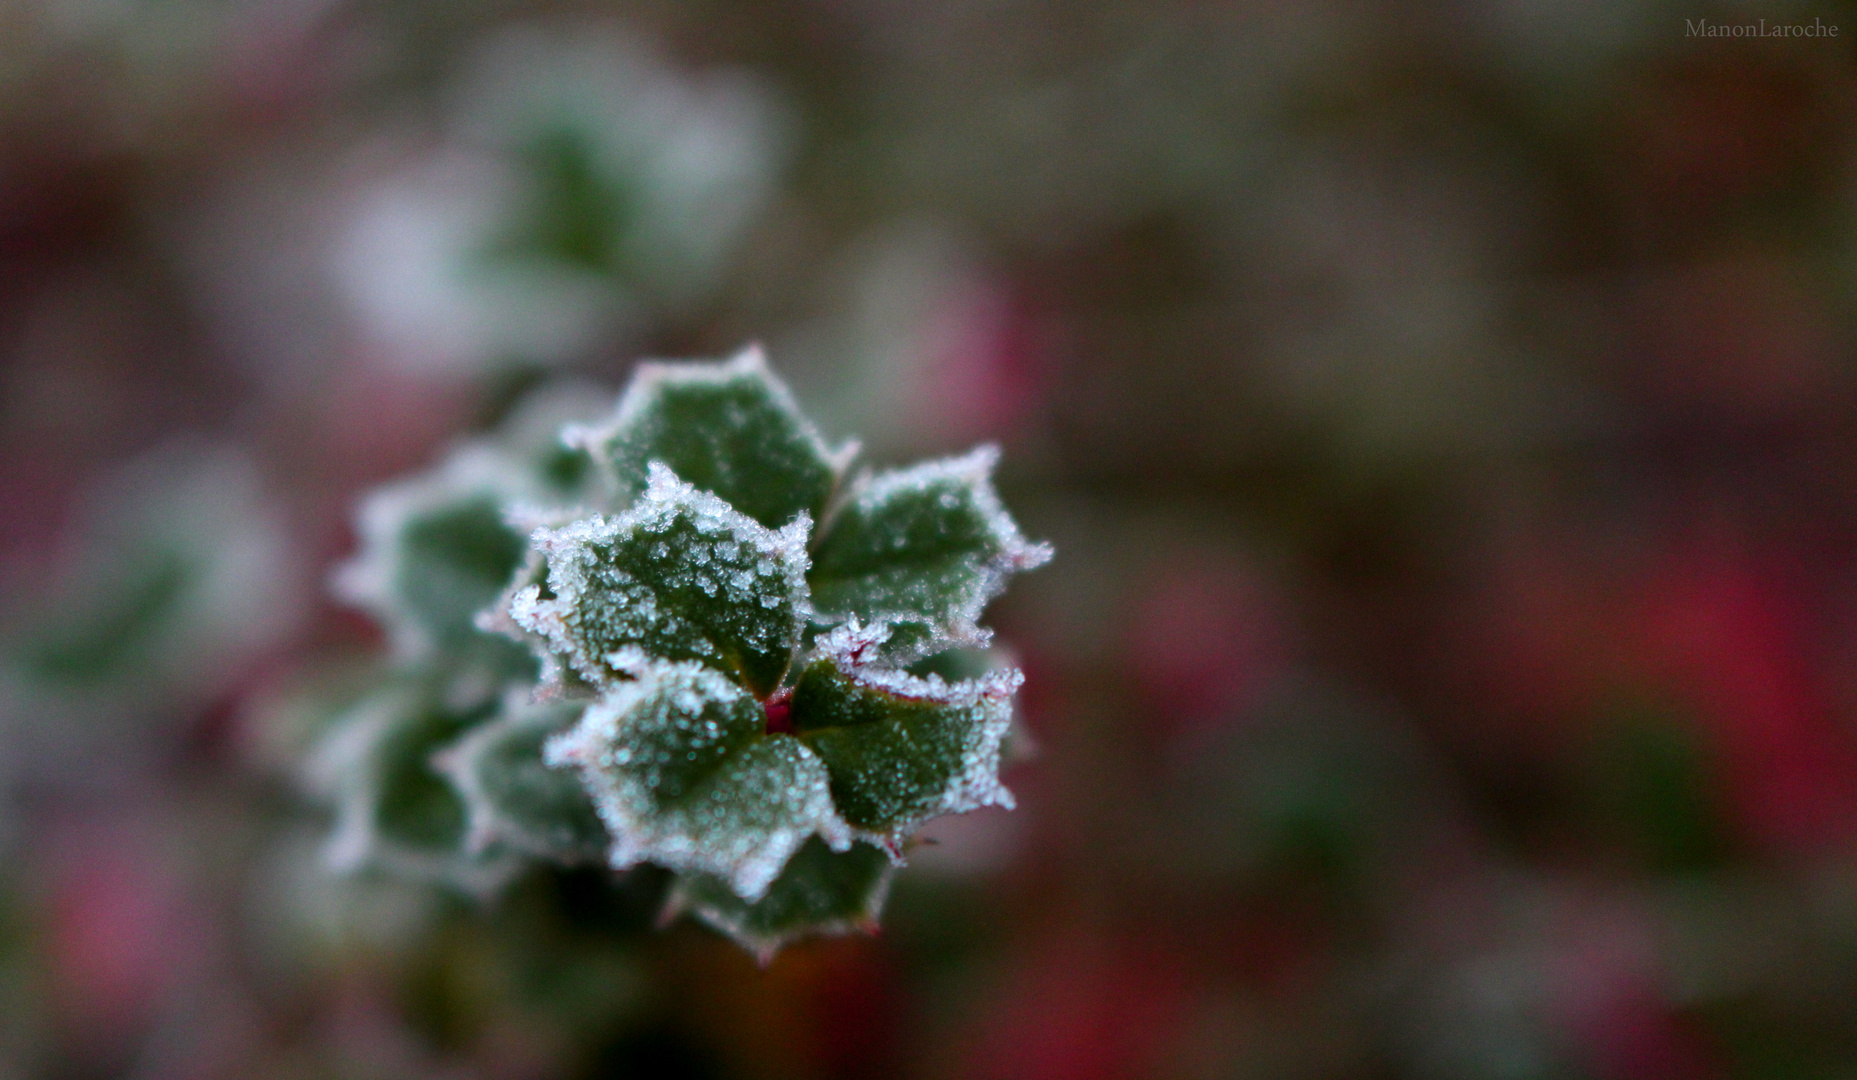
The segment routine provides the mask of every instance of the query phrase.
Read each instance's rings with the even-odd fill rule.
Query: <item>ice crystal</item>
[[[859,835],[881,843],[900,859],[901,843],[922,823],[937,816],[995,805],[1012,808],[1014,799],[998,778],[1002,743],[1012,722],[1011,700],[1024,678],[1016,669],[997,669],[977,679],[950,683],[935,674],[924,677],[865,664],[861,657],[883,641],[879,635],[860,640],[853,632],[829,635],[795,684],[791,706],[794,726],[801,739],[824,760],[831,774],[834,803]]]

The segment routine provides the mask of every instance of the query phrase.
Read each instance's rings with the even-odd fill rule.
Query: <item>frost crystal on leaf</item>
[[[509,598],[509,615],[516,625],[541,637],[576,673],[598,688],[625,678],[612,664],[611,654],[631,646],[665,659],[693,660],[731,672],[757,694],[772,693],[787,669],[808,608],[804,578],[810,518],[803,513],[776,533],[737,512],[720,499],[679,480],[668,468],[654,461],[646,494],[625,513],[611,518],[597,516],[557,529],[537,529],[531,541],[547,562],[547,582],[528,585]]]
[[[620,869],[648,860],[682,872],[714,874],[746,901],[759,901],[799,845],[816,834],[838,851],[850,845],[850,832],[833,807],[826,768],[812,752],[791,735],[767,735],[762,705],[726,676],[696,663],[652,661],[633,655],[627,665],[634,681],[617,685],[587,709],[574,730],[549,742],[545,756],[550,764],[578,767],[613,838],[611,862]]]

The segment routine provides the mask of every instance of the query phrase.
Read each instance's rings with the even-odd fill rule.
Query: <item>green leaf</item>
[[[575,669],[568,655],[555,646],[548,635],[531,630],[516,622],[512,614],[518,598],[542,600],[556,598],[547,583],[548,565],[542,554],[531,548],[496,606],[478,613],[476,624],[479,629],[525,646],[540,663],[534,696],[537,700],[550,701],[562,698],[587,699],[597,696],[598,688]]]
[[[637,215],[639,199],[623,174],[601,167],[598,147],[588,133],[561,123],[537,132],[516,154],[532,186],[522,211],[480,256],[487,262],[557,262],[595,273],[623,277],[628,269],[623,254],[625,239]]]
[[[494,601],[523,555],[523,539],[503,522],[499,501],[485,493],[407,520],[401,534],[403,555],[393,584],[412,612],[424,622],[427,630],[451,645],[453,638],[475,631],[472,622],[475,613]]]
[[[39,715],[53,729],[67,716],[93,729],[121,715],[142,718],[186,708],[218,693],[252,656],[273,647],[303,614],[298,558],[285,518],[250,459],[232,447],[179,438],[146,452],[100,478],[74,509],[70,540],[58,560],[20,585],[0,608],[0,715]]]
[[[685,910],[754,952],[765,965],[783,945],[806,935],[874,931],[894,873],[894,866],[882,849],[866,843],[855,843],[848,851],[836,852],[815,836],[796,852],[762,898],[753,904],[743,900],[723,881],[710,875],[687,875],[679,878],[667,906],[668,916]]]
[[[759,696],[769,695],[784,677],[799,637],[807,605],[804,576],[810,519],[803,514],[777,533],[769,530],[653,463],[649,489],[629,511],[611,518],[597,516],[556,529],[537,529],[531,541],[547,562],[546,581],[518,588],[508,601],[508,616],[519,628],[540,636],[547,650],[597,688],[625,678],[613,665],[613,653],[632,648],[666,660],[694,660],[731,674]]]
[[[866,623],[885,622],[893,629],[885,648],[892,658],[906,662],[953,645],[980,646],[989,636],[975,622],[988,602],[1003,589],[1008,574],[1042,565],[1052,555],[1048,545],[1028,543],[1001,504],[990,478],[998,451],[982,446],[969,454],[884,473],[862,481],[828,521],[814,552],[809,580],[815,606],[828,624],[854,616]]]
[[[769,529],[778,529],[803,514],[819,520],[856,446],[848,445],[833,452],[794,403],[787,388],[768,369],[759,348],[750,348],[730,362],[714,364],[644,364],[639,367],[612,420],[600,427],[569,429],[570,440],[586,448],[616,484],[621,507],[647,490],[649,463],[659,461],[697,488],[711,493]]]
[[[866,665],[863,660],[882,644],[885,628],[862,629],[854,623],[821,639],[819,656],[807,665],[793,690],[790,715],[797,735],[827,764],[834,805],[858,834],[899,854],[902,841],[924,821],[943,814],[964,812],[990,805],[1013,806],[1013,799],[998,779],[1002,743],[1012,720],[1011,697],[1024,679],[1018,671],[1004,668],[973,680],[949,683],[937,676],[919,677]]]
[[[359,557],[339,569],[334,582],[341,596],[369,610],[386,627],[396,653],[404,659],[419,659],[451,652],[480,634],[473,621],[477,613],[496,602],[524,557],[525,537],[505,520],[504,506],[535,491],[520,465],[498,450],[482,443],[463,446],[434,472],[375,490],[363,501],[357,525],[362,540]]]
[[[50,683],[75,687],[103,684],[124,671],[133,671],[150,651],[199,572],[185,558],[173,552],[153,549],[137,553],[137,558],[125,560],[112,591],[99,590],[57,609],[39,623],[39,638],[23,650],[28,671]]]
[[[586,791],[573,775],[548,767],[543,760],[544,742],[575,724],[583,708],[575,703],[532,703],[526,690],[516,689],[506,695],[498,718],[475,728],[436,757],[433,764],[450,781],[464,805],[467,814],[466,849],[473,854],[503,851],[564,862],[596,861],[605,851],[609,840]]]
[[[362,547],[358,556],[339,570],[334,581],[339,594],[372,612],[387,629],[399,658],[413,661],[488,647],[477,617],[502,597],[528,551],[526,532],[535,525],[558,523],[586,513],[577,507],[593,499],[591,464],[583,450],[567,446],[560,438],[561,427],[598,412],[606,396],[574,383],[559,383],[532,394],[490,436],[461,444],[434,470],[375,490],[363,500],[357,522]]]
[[[612,837],[611,862],[618,869],[648,860],[679,872],[714,874],[748,902],[759,901],[792,854],[814,834],[838,850],[849,846],[851,836],[833,807],[826,767],[793,735],[767,734],[763,706],[729,678],[698,663],[656,661],[636,652],[617,658],[634,681],[615,685],[585,710],[577,727],[547,744],[546,760],[552,765],[578,768]]]
[[[334,722],[307,765],[307,779],[312,790],[333,805],[334,826],[325,852],[333,868],[350,873],[373,869],[483,894],[503,883],[517,867],[509,858],[472,859],[463,852],[467,812],[455,789],[431,767],[433,755],[487,716],[491,704],[450,705],[432,679],[400,678],[383,685]]]

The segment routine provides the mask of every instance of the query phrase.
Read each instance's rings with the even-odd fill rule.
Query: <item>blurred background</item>
[[[1792,2],[993,0],[563,3],[504,0],[9,0],[0,9],[0,1068],[4,1078],[1300,1078],[1833,1078],[1857,1074],[1857,11]],[[831,437],[859,434],[880,465],[1000,442],[1006,502],[1058,559],[1015,583],[991,617],[1029,675],[1022,710],[1040,752],[1007,775],[1021,808],[947,821],[899,880],[879,935],[804,943],[767,966],[688,922],[656,931],[652,874],[541,873],[487,905],[418,886],[329,876],[300,764],[326,699],[381,642],[377,626],[329,597],[328,569],[353,552],[356,495],[437,458],[553,379],[619,388],[638,357],[725,356],[758,339]],[[1689,31],[1764,20],[1838,36],[1722,39]]]

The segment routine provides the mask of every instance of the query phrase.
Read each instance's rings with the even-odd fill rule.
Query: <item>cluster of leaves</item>
[[[266,490],[254,461],[230,446],[183,437],[160,444],[99,478],[79,505],[61,559],[0,607],[0,804],[9,785],[29,772],[79,783],[103,773],[98,763],[146,751],[150,741],[172,737],[185,719],[230,688],[253,661],[286,640],[304,610],[298,561],[281,508]],[[8,813],[0,806],[0,835]]]
[[[370,330],[422,362],[482,368],[548,366],[639,337],[702,308],[722,285],[749,229],[768,201],[785,157],[786,111],[776,95],[742,72],[682,72],[648,42],[603,20],[567,18],[509,25],[460,62],[434,142],[441,152],[386,179],[362,206],[341,261],[348,298]]]
[[[375,867],[488,893],[530,861],[652,863],[675,872],[670,914],[686,910],[765,957],[794,936],[872,926],[914,831],[930,818],[1013,801],[997,777],[1020,673],[1001,668],[954,680],[936,672],[990,640],[977,618],[1011,573],[1043,563],[1050,549],[1024,540],[991,485],[992,448],[891,472],[850,474],[856,446],[828,447],[754,349],[724,364],[645,364],[610,416],[581,424],[598,406],[583,396],[546,397],[512,419],[496,438],[462,446],[434,473],[375,492],[362,509],[363,554],[339,575],[341,591],[377,614],[393,640],[392,673],[329,730],[310,772],[337,808],[330,855],[343,868]]]

